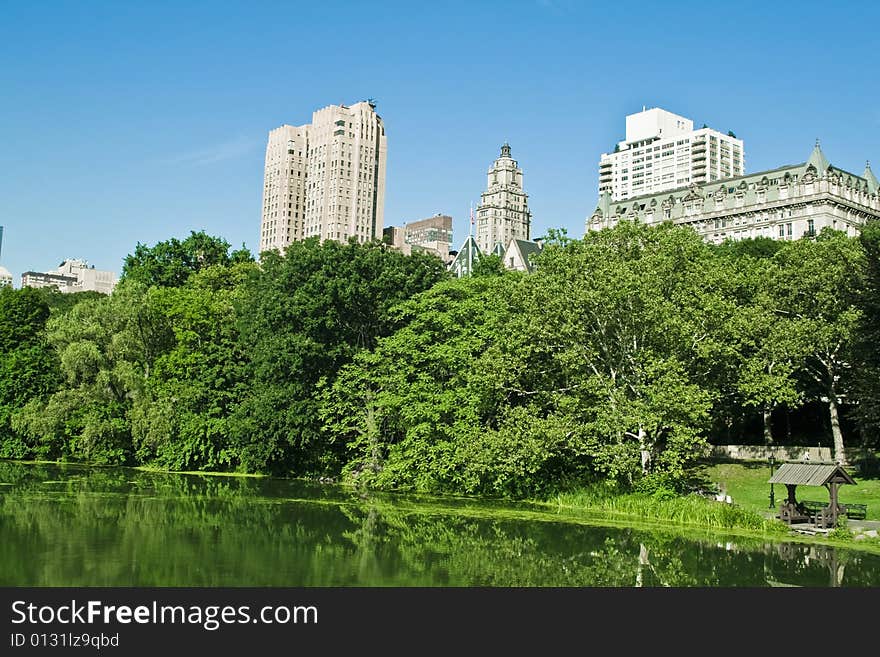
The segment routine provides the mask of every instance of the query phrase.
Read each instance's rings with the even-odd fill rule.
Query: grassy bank
[[[151,465],[143,465],[135,466],[95,463],[83,461],[48,460],[30,459],[0,459],[6,461],[28,465],[51,465],[72,467],[113,469],[118,468],[127,468],[144,472],[164,474],[177,474],[224,477],[266,478],[268,475],[256,473],[249,473],[210,471],[182,471],[166,469]]]
[[[836,531],[827,536],[810,536],[794,533],[783,523],[771,517],[769,506],[768,468],[761,469],[757,464],[729,463],[717,463],[704,466],[702,474],[712,482],[723,485],[735,504],[724,504],[695,494],[680,496],[618,492],[595,486],[560,494],[542,503],[564,513],[588,512],[621,522],[630,522],[655,526],[662,525],[680,528],[687,531],[697,530],[728,533],[765,539],[838,546],[880,553],[880,540],[874,539],[853,541],[853,535],[846,531]],[[869,503],[869,519],[872,501],[880,492],[880,482],[868,479],[861,495],[844,497],[843,502]],[[816,494],[804,499],[823,499],[819,493],[826,493],[824,488],[812,490]],[[880,504],[880,499],[876,499],[874,517]],[[777,503],[783,493],[777,490]]]
[[[559,494],[549,499],[517,502],[509,500],[447,496],[425,496],[425,502],[436,508],[439,499],[458,512],[476,516],[499,515],[514,518],[538,520],[559,520],[559,516],[566,516],[570,521],[619,526],[642,526],[666,531],[734,534],[759,540],[787,541],[836,545],[880,553],[880,539],[854,541],[845,531],[829,537],[794,535],[786,525],[770,517],[769,507],[769,469],[763,463],[727,462],[705,464],[698,475],[709,485],[716,484],[732,497],[734,504],[722,504],[695,494],[680,496],[664,491],[654,494],[620,491],[601,484]],[[844,503],[864,503],[868,505],[868,519],[877,519],[880,508],[880,481],[872,479],[864,480],[857,478],[858,486],[844,486],[840,497]],[[372,493],[379,499],[387,495],[391,503],[404,507],[421,497],[411,492],[400,498],[394,492]],[[262,477],[230,473],[171,473],[158,469],[141,466],[133,469],[141,471],[174,474],[211,475],[215,477]],[[802,498],[822,500],[828,493],[822,488],[813,488]],[[101,467],[87,464],[60,463],[49,461],[17,461],[23,463]],[[777,503],[784,495],[784,487],[776,487]],[[334,499],[328,503],[338,504],[339,500]],[[339,485],[341,491],[349,486]]]
[[[770,485],[767,483],[770,477],[770,470],[766,462],[751,462],[742,461],[709,463],[703,466],[701,474],[722,488],[737,506],[763,515],[770,513],[769,503]],[[880,521],[880,479],[869,479],[855,476],[856,486],[844,485],[839,488],[839,496],[841,503],[858,503],[867,505],[866,520]],[[798,500],[813,500],[827,502],[829,498],[827,490],[823,487],[798,486],[796,493]],[[782,485],[774,485],[776,506],[787,495],[786,487]]]
[[[781,535],[788,531],[780,523],[769,520],[753,510],[733,505],[720,504],[696,495],[674,497],[639,493],[612,493],[599,487],[591,487],[572,492],[561,493],[547,502],[561,509],[584,509],[612,516],[632,518],[644,522],[662,523],[716,530],[746,530],[753,533]]]

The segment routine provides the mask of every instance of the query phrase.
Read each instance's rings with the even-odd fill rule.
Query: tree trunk
[[[641,464],[643,475],[647,475],[649,473],[651,456],[646,444],[646,435],[644,429],[640,426],[638,430],[638,437],[641,454]]]
[[[638,566],[635,587],[643,587],[643,567],[650,566],[648,551],[644,544],[640,543]]]
[[[829,399],[828,403],[833,440],[833,457],[835,461],[842,465],[847,465],[842,432],[840,427],[837,402],[837,398],[833,391],[829,395]]]
[[[843,579],[844,575],[845,564],[840,564],[835,571],[836,577],[832,582],[832,587],[838,587],[842,586]]]
[[[766,406],[763,410],[763,432],[765,445],[769,446],[773,444],[772,428],[771,421],[772,409]]]
[[[368,440],[369,448],[369,462],[365,465],[371,472],[376,473],[382,470],[382,466],[380,437],[375,414],[375,408],[372,402],[372,395],[368,393],[366,401],[365,432]]]

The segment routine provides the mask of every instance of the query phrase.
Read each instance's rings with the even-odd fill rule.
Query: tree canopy
[[[134,252],[125,258],[120,281],[134,281],[146,286],[175,287],[183,286],[192,274],[216,265],[227,265],[242,262],[253,261],[253,255],[244,247],[229,254],[230,245],[224,239],[207,235],[204,231],[197,232],[191,231],[190,235],[182,241],[175,238],[160,242],[151,247],[138,242]]]
[[[0,457],[65,459],[146,465],[173,470],[239,471],[342,479],[366,487],[516,497],[546,495],[595,481],[648,490],[684,490],[710,442],[781,439],[774,416],[823,411],[810,436],[833,446],[836,459],[846,460],[845,446],[876,443],[880,403],[878,335],[880,230],[868,224],[859,239],[832,230],[800,241],[747,240],[710,246],[688,227],[623,222],[576,239],[549,229],[534,273],[508,272],[498,258],[485,257],[471,277],[451,278],[439,258],[424,254],[404,255],[379,242],[298,241],[256,263],[245,248],[231,253],[227,241],[200,233],[147,246],[138,243],[113,294],[59,295],[40,290],[0,288]]]

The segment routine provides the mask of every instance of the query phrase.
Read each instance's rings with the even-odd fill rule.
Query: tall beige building
[[[282,252],[291,242],[316,236],[323,240],[347,241],[351,236],[362,242],[382,238],[387,147],[384,125],[371,102],[363,101],[350,106],[332,105],[313,112],[312,123],[301,126],[283,125],[270,132],[266,151],[260,243],[260,252],[275,249]]]
[[[481,194],[481,201],[476,213],[476,243],[482,253],[489,254],[499,243],[502,254],[511,239],[529,240],[530,230],[531,214],[528,208],[528,197],[523,188],[523,173],[516,160],[512,159],[510,145],[505,142],[501,149],[501,153],[488,172],[487,190]]]

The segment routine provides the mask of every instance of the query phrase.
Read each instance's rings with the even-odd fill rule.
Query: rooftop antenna
[[[473,257],[472,242],[473,238],[474,220],[473,203],[471,200],[470,205],[470,222],[468,244],[468,274],[471,275],[472,273],[472,263]]]

